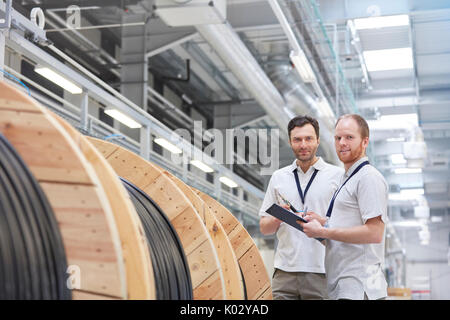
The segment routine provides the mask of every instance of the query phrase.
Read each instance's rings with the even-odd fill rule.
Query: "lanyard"
[[[299,194],[303,204],[305,203],[305,200],[306,194],[316,175],[318,171],[316,168],[306,187],[304,194],[303,193],[300,184],[297,171],[297,167],[293,172],[294,174],[297,187],[298,191]]]
[[[330,203],[326,216],[329,218],[331,215],[333,209],[334,203],[335,200],[338,194],[344,185],[364,166],[369,164],[369,161],[365,161],[359,165],[353,172],[345,181],[342,185],[334,194]]]

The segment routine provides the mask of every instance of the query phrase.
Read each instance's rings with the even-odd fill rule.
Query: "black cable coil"
[[[128,192],[143,225],[150,251],[156,287],[156,296],[157,300],[193,300],[193,293],[190,272],[185,254],[179,238],[176,232],[165,214],[149,196],[133,184],[122,177],[121,179]]]
[[[35,300],[39,299],[60,300],[71,299],[71,292],[66,285],[66,278],[67,262],[62,239],[53,211],[42,189],[23,161],[6,138],[0,132],[0,300]]]

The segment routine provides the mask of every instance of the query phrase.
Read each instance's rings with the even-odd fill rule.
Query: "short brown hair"
[[[355,120],[359,127],[359,129],[361,136],[363,139],[367,137],[369,137],[369,127],[365,119],[361,116],[357,114],[347,114],[340,116],[336,122],[335,127],[336,127],[340,120],[348,118]]]
[[[288,135],[290,140],[290,134],[292,130],[296,127],[302,127],[306,125],[307,124],[311,124],[314,128],[316,135],[317,138],[319,138],[319,125],[317,120],[313,118],[306,115],[304,116],[297,116],[291,119],[288,124]]]

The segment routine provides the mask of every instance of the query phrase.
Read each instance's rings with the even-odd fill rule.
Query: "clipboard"
[[[309,221],[307,221],[301,217],[292,212],[287,210],[280,206],[276,204],[274,204],[266,210],[267,213],[297,229],[298,230],[304,233],[303,229],[296,221],[300,220],[301,221],[306,223]],[[321,242],[326,239],[322,238],[314,238],[320,242]]]

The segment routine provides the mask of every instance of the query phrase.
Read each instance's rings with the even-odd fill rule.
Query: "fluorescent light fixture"
[[[39,74],[58,85],[59,86],[73,94],[78,94],[82,93],[82,89],[73,83],[52,70],[48,68],[44,67],[35,67],[34,71]]]
[[[403,154],[392,154],[391,157],[391,162],[394,164],[405,164],[407,163],[406,159],[405,159]]]
[[[393,223],[391,224],[397,227],[422,227],[423,225],[423,223],[421,221],[417,220],[404,220],[402,221],[394,221],[390,222]]]
[[[441,216],[431,216],[431,222],[434,223],[439,223],[443,221],[443,217]]]
[[[227,177],[223,176],[222,175],[219,179],[219,181],[231,188],[239,187],[237,186],[239,185],[232,180]]]
[[[297,52],[291,51],[290,56],[290,58],[296,69],[299,74],[304,82],[315,82],[316,78],[310,64],[305,55],[303,51]]]
[[[400,192],[401,195],[414,197],[415,196],[424,195],[424,189],[422,188],[415,188],[413,189],[402,189]]]
[[[215,171],[210,167],[202,162],[198,160],[191,160],[190,163],[191,164],[203,171],[207,173],[210,173]]]
[[[422,173],[422,169],[420,168],[397,168],[395,169],[394,170],[395,174],[411,174]]]
[[[130,128],[140,128],[143,126],[142,125],[120,111],[116,109],[109,107],[105,109],[105,113],[122,123]]]
[[[369,72],[380,71],[394,70],[407,69],[413,69],[413,63],[412,50],[410,46],[406,48],[401,48],[380,50],[376,50],[364,51],[363,54],[367,69]]]
[[[328,101],[325,97],[323,97],[317,101],[318,105],[317,106],[320,111],[321,112],[327,117],[334,118],[334,115],[330,105]]]
[[[403,189],[398,193],[389,193],[388,195],[388,199],[392,201],[408,201],[417,200],[418,196],[424,195],[424,189],[422,188],[418,188],[416,189]]]
[[[154,141],[156,143],[169,151],[173,153],[178,154],[182,153],[182,150],[176,146],[165,139],[163,138],[155,138]]]
[[[388,142],[404,142],[405,140],[405,138],[403,137],[400,137],[396,138],[389,138],[385,140]]]
[[[373,17],[354,19],[354,25],[357,30],[368,29],[384,28],[389,27],[404,26],[408,26],[410,22],[409,21],[409,15],[395,15],[393,16],[383,16]]]
[[[397,128],[399,123],[409,123],[413,125],[418,126],[418,117],[417,113],[409,113],[407,114],[402,114],[384,115],[380,116],[379,121],[385,122],[393,125],[397,125]]]

